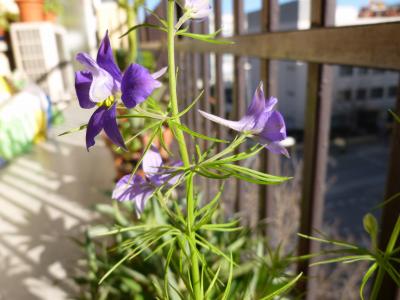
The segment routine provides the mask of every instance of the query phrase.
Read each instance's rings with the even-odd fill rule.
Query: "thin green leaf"
[[[389,112],[394,118],[399,124],[400,122],[400,116],[399,116],[391,110],[389,108]]]
[[[127,35],[133,31],[134,31],[140,28],[149,28],[158,30],[162,31],[167,32],[167,29],[158,25],[156,25],[148,23],[141,23],[143,24],[139,24],[132,27],[126,32],[119,37],[120,38],[121,38]]]
[[[215,205],[219,202],[218,201],[220,198],[224,189],[224,182],[220,187],[218,192],[210,202],[204,206],[199,210],[197,211],[196,216],[202,215],[204,213],[210,209]]]
[[[352,262],[361,260],[370,261],[375,261],[375,259],[369,255],[354,255],[352,256],[343,256],[335,258],[325,260],[312,263],[310,266],[314,266],[328,264],[342,262]]]
[[[232,283],[233,275],[233,267],[234,265],[232,253],[230,253],[230,267],[228,281],[223,295],[221,299],[223,300],[227,300],[230,293]]]
[[[182,124],[180,124],[175,121],[171,121],[173,120],[169,121],[175,126],[181,130],[191,135],[192,136],[205,140],[221,143],[229,143],[228,141],[210,137],[207,136],[193,131],[187,127]]]
[[[204,90],[202,90],[198,96],[193,100],[191,104],[187,106],[184,110],[180,112],[180,113],[176,116],[180,118],[181,117],[191,110],[195,105],[204,93]]]
[[[151,9],[147,8],[149,7],[144,7],[147,12],[153,16],[166,28],[168,27],[168,23],[163,19],[156,13]]]
[[[382,208],[384,206],[388,204],[394,200],[400,197],[400,193],[397,193],[395,194],[386,200],[382,203],[374,207],[374,209]]]
[[[376,263],[375,263],[370,267],[368,268],[367,273],[366,271],[361,282],[360,289],[360,296],[361,300],[364,300],[364,291],[365,285],[366,285],[368,281],[374,273],[377,268],[378,268],[378,264]]]
[[[82,125],[78,127],[67,131],[57,135],[60,136],[66,135],[72,133],[78,132],[86,128],[87,128],[87,126],[89,125],[85,124],[83,125]]]
[[[295,285],[296,282],[301,278],[302,274],[301,272],[299,275],[289,282],[282,287],[270,294],[261,299],[262,300],[271,300],[277,296],[279,296],[286,292]]]
[[[168,275],[169,267],[174,250],[175,244],[175,240],[174,238],[173,242],[170,247],[167,255],[165,267],[164,272],[164,285],[165,295],[167,300],[169,299],[168,284]]]
[[[297,235],[303,238],[309,239],[315,241],[317,241],[323,243],[333,244],[333,245],[345,247],[351,249],[355,249],[359,250],[360,249],[358,246],[348,243],[340,241],[334,240],[327,240],[319,238],[306,235],[305,234],[297,233]]]
[[[109,269],[104,276],[100,279],[99,284],[99,285],[102,284],[103,281],[123,263],[131,256],[134,251],[131,251],[126,255],[119,261],[110,269]]]
[[[221,39],[217,39],[206,35],[198,34],[187,32],[177,32],[177,35],[183,36],[209,43],[215,44],[226,45],[230,45],[234,44],[234,42],[229,40]]]

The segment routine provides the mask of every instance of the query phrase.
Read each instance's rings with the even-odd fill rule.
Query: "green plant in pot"
[[[58,0],[45,0],[44,3],[44,19],[45,21],[49,21],[54,23],[59,15],[62,13],[63,9],[63,7],[60,1]]]
[[[0,39],[4,36],[6,32],[9,28],[10,24],[11,23],[18,20],[18,15],[17,11],[14,11],[13,7],[8,7],[4,4],[0,3]]]

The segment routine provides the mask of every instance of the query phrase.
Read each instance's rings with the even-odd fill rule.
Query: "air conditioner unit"
[[[59,104],[70,100],[73,92],[73,73],[68,48],[65,42],[66,30],[61,26],[46,22],[33,22],[31,23],[13,23],[10,28],[12,47],[17,68],[25,72],[29,79],[39,85],[49,96],[52,103]]]

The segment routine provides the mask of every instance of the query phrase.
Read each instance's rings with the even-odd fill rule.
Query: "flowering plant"
[[[140,219],[139,224],[121,223],[96,235],[103,236],[123,237],[124,241],[118,248],[118,260],[109,268],[98,282],[102,283],[116,271],[123,269],[125,276],[138,273],[128,271],[125,264],[130,260],[141,258],[145,261],[157,255],[157,266],[162,265],[164,277],[163,286],[158,285],[157,296],[167,299],[271,299],[284,293],[294,285],[302,275],[292,276],[271,290],[271,284],[267,287],[256,278],[250,283],[257,292],[243,292],[233,281],[244,271],[238,267],[241,254],[235,256],[232,239],[214,238],[242,233],[243,229],[237,219],[227,221],[219,217],[218,209],[224,186],[222,182],[219,191],[209,203],[203,204],[194,178],[201,177],[223,181],[232,177],[258,185],[282,184],[291,178],[271,175],[245,167],[240,162],[256,155],[262,151],[269,151],[277,155],[290,156],[281,143],[286,137],[286,128],[284,118],[275,108],[278,101],[275,97],[265,98],[262,83],[258,87],[244,116],[237,121],[228,120],[205,111],[197,111],[201,116],[222,126],[228,127],[238,134],[232,141],[226,141],[204,135],[189,128],[180,119],[192,109],[200,98],[201,94],[185,109],[179,110],[180,99],[177,93],[177,67],[175,61],[175,39],[179,36],[215,43],[231,43],[216,38],[219,31],[209,34],[193,34],[185,24],[192,21],[200,22],[207,18],[211,11],[208,0],[167,0],[167,20],[152,12],[160,24],[140,24],[131,27],[123,36],[129,35],[141,27],[149,27],[167,33],[168,66],[152,74],[142,65],[131,63],[123,73],[115,63],[107,32],[104,37],[95,60],[85,53],[78,53],[77,60],[87,69],[76,72],[75,83],[76,91],[80,106],[85,109],[97,108],[86,125],[81,126],[78,130],[86,129],[86,146],[88,150],[95,145],[95,138],[102,130],[118,148],[128,150],[127,145],[144,134],[151,134],[140,158],[130,174],[123,176],[116,185],[111,198],[130,205]],[[371,239],[371,246],[367,248],[336,240],[300,235],[301,237],[338,247],[330,251],[324,251],[295,259],[308,259],[327,254],[336,256],[314,264],[324,264],[335,262],[352,263],[358,261],[367,261],[372,264],[364,275],[360,289],[360,298],[364,297],[364,287],[373,274],[377,273],[370,299],[376,300],[385,273],[399,284],[400,276],[395,266],[400,248],[396,246],[400,232],[400,217],[396,224],[386,250],[379,249],[377,240],[378,224],[374,217],[368,214],[364,219],[364,226]],[[179,150],[179,156],[174,162],[164,163],[155,144],[157,138],[164,151],[170,151],[163,140],[162,131],[166,125],[171,129]],[[119,130],[118,122],[122,119],[145,119],[144,127],[128,139],[124,139]],[[162,85],[159,80],[168,71],[169,103],[165,110],[151,95]],[[205,150],[196,144],[196,154],[190,153],[186,143],[186,135],[198,139],[212,141],[213,145]],[[146,211],[150,207],[157,207],[157,214],[163,216],[146,221]],[[175,14],[176,3],[182,8],[183,14],[177,21]],[[256,141],[256,145],[244,150],[246,142],[250,138]],[[259,269],[256,273],[271,279],[271,275]],[[215,144],[225,143],[221,150],[215,150]],[[137,172],[141,165],[143,170],[142,175]],[[125,114],[116,114],[119,108]]]
[[[117,183],[112,195],[115,200],[133,203],[137,216],[141,216],[150,201],[157,201],[168,221],[117,228],[106,232],[100,235],[113,235],[125,232],[136,232],[135,236],[126,244],[124,256],[102,277],[100,284],[115,270],[125,262],[134,258],[151,249],[153,254],[166,250],[165,264],[163,268],[167,277],[169,268],[175,268],[191,299],[208,299],[210,294],[215,298],[228,299],[232,291],[232,282],[237,264],[233,255],[225,252],[226,248],[215,245],[203,236],[208,232],[240,232],[239,219],[221,223],[215,217],[223,189],[223,183],[213,200],[206,204],[201,204],[199,194],[194,179],[201,176],[212,179],[225,180],[232,177],[255,184],[263,185],[280,184],[291,178],[271,175],[242,166],[239,162],[268,150],[276,154],[290,155],[280,142],[286,138],[286,129],[283,116],[274,108],[278,101],[275,97],[265,98],[261,83],[258,87],[245,115],[238,121],[230,121],[203,111],[198,112],[204,117],[236,131],[238,135],[231,141],[225,141],[196,132],[184,125],[181,120],[182,116],[192,109],[202,95],[201,93],[185,110],[179,111],[179,99],[177,93],[177,70],[175,62],[175,40],[178,35],[213,43],[230,43],[216,38],[218,32],[204,35],[191,33],[185,24],[193,20],[201,21],[208,17],[211,10],[208,0],[179,1],[167,0],[167,19],[164,20],[153,12],[160,24],[141,24],[130,28],[126,35],[139,28],[146,26],[167,32],[168,66],[153,74],[145,68],[133,63],[122,73],[115,63],[107,33],[102,40],[96,60],[84,53],[80,53],[75,57],[87,69],[76,72],[75,85],[80,106],[85,109],[97,107],[87,124],[79,129],[86,129],[86,145],[87,149],[95,145],[95,137],[103,130],[112,142],[122,149],[127,149],[126,145],[145,132],[151,132],[148,144],[144,148],[143,154],[134,169]],[[166,148],[160,133],[164,125],[168,126],[173,132],[179,151],[179,159],[172,163],[164,164],[153,142],[158,137],[161,147]],[[158,105],[146,106],[140,105],[151,98],[152,92],[161,86],[159,79],[168,69],[169,103],[167,110]],[[118,119],[141,118],[149,121],[143,129],[128,140],[124,140],[118,128]],[[185,134],[197,138],[215,142],[210,148],[203,149],[196,144],[196,155],[190,154],[185,139]],[[229,266],[226,277],[219,273],[222,266],[216,269],[209,265],[204,253],[209,251],[226,262]],[[272,291],[265,291],[266,296],[262,299],[270,299],[286,291],[300,278],[301,274]],[[184,12],[181,18],[175,22],[175,5],[180,4]],[[252,138],[258,143],[249,149],[241,150],[248,138]],[[175,191],[184,186],[184,203],[178,204],[179,193]],[[216,152],[213,146],[218,143],[227,144],[222,151]],[[130,109],[129,114],[117,115],[116,111],[122,106],[123,110]],[[164,289],[166,299],[169,298],[170,289],[167,280]],[[144,176],[136,174],[141,164]]]

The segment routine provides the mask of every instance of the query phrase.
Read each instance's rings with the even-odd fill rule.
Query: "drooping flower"
[[[246,114],[238,121],[227,120],[209,113],[199,110],[202,116],[210,120],[239,132],[246,132],[251,134],[262,144],[273,153],[282,154],[289,157],[289,152],[279,143],[287,137],[285,123],[282,115],[277,111],[274,108],[278,101],[276,98],[272,97],[266,99],[264,95],[262,82],[260,84],[255,93],[251,103],[247,110]]]
[[[145,176],[145,180],[142,176],[127,174],[118,181],[112,194],[112,198],[121,201],[131,201],[134,203],[138,217],[143,211],[146,203],[156,189],[164,185],[169,186],[175,185],[178,181],[181,175],[180,173],[176,174],[176,170],[167,170],[163,165],[162,158],[157,148],[152,145],[145,155],[143,159],[142,165]],[[170,167],[177,167],[182,166],[182,162],[173,162]]]
[[[210,15],[211,11],[211,7],[209,3],[209,0],[184,0],[184,4],[182,6],[186,14],[187,13],[188,14],[188,18],[195,19],[202,19],[206,18]]]
[[[154,89],[160,87],[161,83],[157,79],[165,73],[165,68],[156,73],[152,74],[145,68],[137,64],[131,64],[123,74],[121,72],[114,60],[109,38],[107,31],[98,50],[96,61],[85,53],[78,53],[76,59],[87,68],[86,70],[75,72],[75,87],[77,96],[79,103],[82,108],[89,109],[98,106],[88,122],[86,137],[86,145],[88,149],[95,144],[95,138],[103,129],[112,142],[121,147],[126,148],[122,137],[119,131],[116,119],[116,107],[118,94],[122,92],[121,99],[127,108],[132,108],[141,103],[152,93]]]

